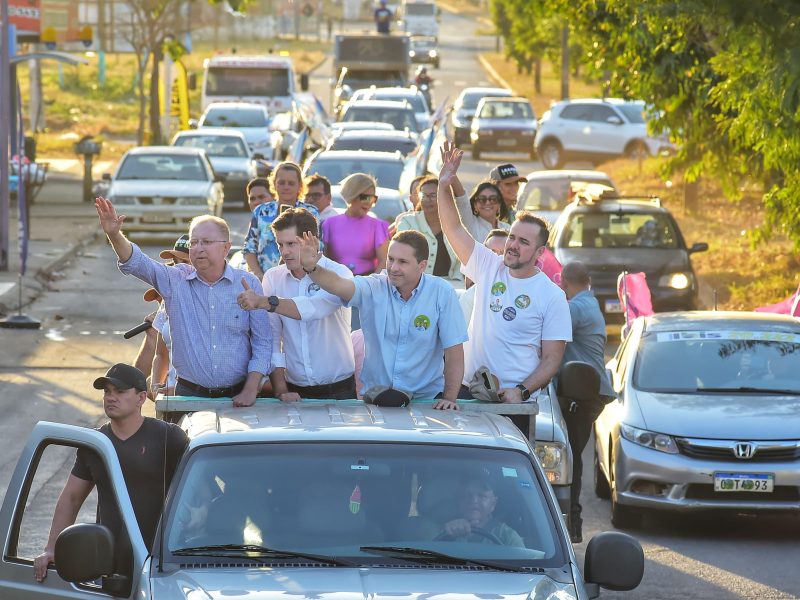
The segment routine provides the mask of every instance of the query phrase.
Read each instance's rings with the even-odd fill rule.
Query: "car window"
[[[384,139],[372,137],[368,138],[354,138],[343,138],[335,139],[329,149],[332,150],[357,150],[387,152],[392,152],[399,151],[405,156],[412,152],[416,149],[417,145],[413,140],[403,139]]]
[[[649,332],[643,337],[634,369],[634,384],[637,389],[653,391],[691,391],[704,388],[745,388],[789,390],[792,394],[800,394],[800,371],[796,367],[800,362],[800,334],[758,331],[713,329],[705,331]]]
[[[265,127],[269,124],[265,112],[259,109],[233,108],[213,108],[208,110],[201,124],[206,127]]]
[[[559,247],[580,248],[608,248],[633,247],[667,249],[675,249],[679,247],[679,240],[674,224],[668,216],[661,214],[610,212],[576,212],[571,215],[565,226],[564,234],[560,238]]]
[[[465,447],[382,443],[343,443],[331,444],[275,443],[222,445],[199,448],[189,456],[184,473],[167,510],[165,536],[167,552],[212,545],[249,544],[350,559],[357,564],[408,564],[389,555],[360,548],[367,546],[401,546],[427,549],[467,558],[505,560],[513,564],[561,564],[553,516],[545,500],[544,481],[537,478],[529,457],[519,452]],[[448,536],[446,525],[459,518],[481,522],[480,531],[464,536]],[[197,560],[214,561],[201,553]],[[174,558],[186,562],[186,555]]]
[[[602,105],[593,105],[588,112],[588,116],[587,120],[595,122],[607,122],[607,119],[611,117],[615,117],[619,118],[615,111],[610,107]]]
[[[644,103],[627,103],[617,106],[618,110],[623,113],[626,118],[630,123],[637,124],[641,124],[645,123],[644,112]]]
[[[560,114],[560,118],[574,120],[589,120],[591,105],[581,104],[569,104],[563,108]]]
[[[483,105],[479,116],[483,118],[512,119],[533,119],[533,113],[529,105],[519,102],[488,102]]]
[[[399,189],[399,184],[404,166],[402,160],[373,160],[357,158],[347,159],[337,157],[333,159],[318,158],[312,162],[307,171],[306,176],[318,173],[328,178],[332,184],[338,184],[344,178],[353,173],[367,173],[376,178],[379,186],[391,189]]]
[[[115,179],[119,180],[142,179],[167,180],[200,180],[207,181],[209,177],[208,173],[199,157],[194,156],[157,154],[147,154],[143,155],[128,155],[123,162]]]
[[[411,108],[415,112],[424,112],[427,110],[425,106],[424,101],[420,95],[404,95],[400,96],[382,95],[376,95],[374,99],[402,102],[408,102]]]
[[[342,120],[345,121],[375,121],[393,124],[394,128],[401,131],[407,129],[413,132],[418,132],[416,121],[413,111],[409,110],[366,107],[352,107],[347,110]]]
[[[563,178],[544,178],[542,179],[533,179],[526,183],[520,195],[519,203],[526,210],[561,210],[573,199],[572,184],[579,185],[589,183],[603,183],[613,188],[611,180],[598,180],[584,181],[579,179]]]
[[[248,68],[240,67],[210,66],[207,74],[206,93],[210,95],[223,96],[289,96],[290,73],[286,67],[256,67]]]
[[[204,149],[209,156],[222,157],[247,157],[247,150],[244,143],[239,139],[226,136],[210,136],[192,135],[178,137],[175,141],[174,145]]]

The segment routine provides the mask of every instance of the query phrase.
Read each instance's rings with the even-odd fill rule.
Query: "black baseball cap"
[[[510,163],[498,165],[490,171],[489,178],[495,181],[502,181],[511,180],[523,182],[527,182],[527,178],[520,176],[516,167]]]
[[[121,363],[113,365],[107,372],[105,376],[97,378],[94,382],[93,387],[101,391],[109,383],[113,385],[118,389],[123,391],[134,388],[138,391],[144,391],[147,389],[146,378],[143,372],[133,366]]]

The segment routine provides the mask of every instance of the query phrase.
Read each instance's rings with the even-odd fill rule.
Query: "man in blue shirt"
[[[380,5],[374,12],[374,19],[378,33],[389,34],[391,22],[393,15],[392,11],[388,8],[386,0],[380,0]]]
[[[359,307],[365,343],[365,358],[361,378],[364,392],[380,386],[408,392],[412,398],[438,399],[433,408],[457,408],[456,401],[464,371],[463,343],[467,340],[466,327],[454,289],[446,280],[425,274],[429,249],[426,238],[418,232],[409,230],[395,234],[388,248],[386,270],[381,273],[346,279],[320,265],[319,243],[316,237],[306,233],[301,241],[300,260],[303,269],[322,289],[343,299],[349,307]]]
[[[561,286],[569,301],[569,307],[572,323],[572,341],[567,344],[563,356],[562,365],[572,361],[580,361],[590,364],[600,375],[600,396],[596,403],[573,405],[562,411],[568,428],[568,436],[573,456],[573,475],[571,487],[571,507],[568,521],[570,536],[573,542],[578,543],[582,541],[582,524],[580,498],[582,471],[582,453],[589,439],[593,424],[605,405],[613,399],[615,394],[605,368],[606,327],[598,302],[590,288],[591,280],[586,266],[577,260],[563,266]]]
[[[237,305],[237,297],[245,288],[241,281],[247,281],[249,287],[261,292],[261,282],[250,273],[233,268],[225,262],[230,246],[228,227],[224,220],[208,215],[195,218],[189,228],[189,257],[191,264],[168,266],[151,259],[125,237],[121,230],[125,215],[118,216],[112,202],[98,197],[95,203],[101,225],[119,259],[119,267],[123,274],[131,274],[153,286],[163,298],[170,325],[173,364],[177,373],[176,395],[211,397],[232,397],[234,406],[251,406],[255,401],[262,378],[271,372],[272,338],[267,314],[263,311],[249,312]]]

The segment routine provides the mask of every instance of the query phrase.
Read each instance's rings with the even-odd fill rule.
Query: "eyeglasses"
[[[476,203],[483,204],[499,204],[500,198],[496,195],[489,196],[476,196]]]
[[[326,195],[322,192],[315,192],[313,193],[307,193],[305,197],[306,199],[315,200],[319,199],[323,196]]]
[[[369,202],[371,203],[376,201],[378,197],[374,194],[368,194],[364,193],[359,195],[355,198],[361,202]]]
[[[437,193],[426,194],[420,193],[419,195],[422,200],[429,201],[435,201],[437,198]]]
[[[190,239],[188,243],[189,248],[194,248],[208,246],[215,243],[225,243],[229,240],[206,240],[204,239],[200,240],[194,239]]]

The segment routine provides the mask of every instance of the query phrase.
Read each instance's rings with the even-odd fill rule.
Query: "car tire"
[[[600,468],[599,460],[597,450],[595,447],[594,458],[594,492],[597,497],[604,500],[609,500],[611,497],[611,491],[608,480]]]
[[[610,497],[611,495],[611,522],[614,527],[621,529],[636,529],[641,525],[642,517],[640,510],[627,506],[619,504],[616,500],[617,492],[616,487],[614,461],[613,453],[609,454],[609,470],[611,474]]]
[[[639,140],[634,140],[627,145],[625,149],[625,157],[631,160],[645,159],[649,157],[649,153],[647,147],[643,141]]]
[[[471,155],[473,160],[480,160],[481,154],[481,150],[478,144],[476,143],[475,142],[472,146]]]
[[[538,154],[545,168],[549,170],[559,169],[563,164],[563,150],[559,142],[553,139],[549,139],[544,141],[539,148]]]

